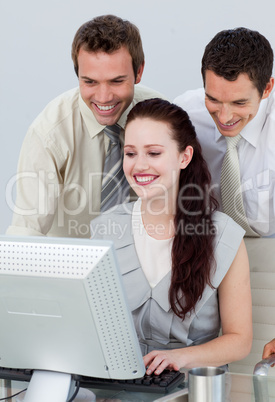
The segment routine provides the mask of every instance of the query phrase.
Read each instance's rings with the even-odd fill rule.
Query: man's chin
[[[96,114],[94,114],[94,116],[99,124],[102,125],[106,126],[106,125],[110,126],[116,124],[119,119],[119,117],[117,116],[100,116]]]
[[[95,118],[99,124],[104,125],[109,125],[107,126],[113,125],[117,123],[120,117],[120,114],[110,115],[105,115],[98,113],[93,112]]]

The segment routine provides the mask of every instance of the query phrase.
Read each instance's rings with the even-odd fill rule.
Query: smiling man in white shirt
[[[227,147],[226,137],[235,137],[241,133],[241,138],[237,146],[240,170],[241,188],[244,210],[249,225],[255,233],[261,236],[275,236],[275,103],[274,80],[272,76],[273,62],[273,52],[269,42],[265,37],[256,31],[242,28],[221,31],[207,44],[202,60],[202,73],[204,88],[188,91],[173,101],[187,111],[194,125],[212,176],[212,184],[215,188],[221,211],[224,210],[222,203],[221,190],[221,177],[222,165]]]
[[[72,45],[72,57],[75,71],[79,81],[79,86],[62,94],[48,104],[31,125],[23,142],[18,164],[18,172],[12,184],[16,184],[17,193],[12,224],[7,229],[8,235],[22,235],[74,237],[90,237],[89,221],[99,214],[102,208],[101,201],[102,179],[106,155],[111,146],[105,127],[114,125],[119,126],[120,144],[124,141],[124,127],[129,110],[140,101],[161,96],[157,91],[141,86],[135,85],[140,83],[144,67],[144,54],[139,30],[135,25],[128,21],[113,15],[103,15],[86,22],[76,32]],[[112,203],[116,205],[124,201],[123,186],[117,186]],[[7,186],[12,194],[11,186]]]

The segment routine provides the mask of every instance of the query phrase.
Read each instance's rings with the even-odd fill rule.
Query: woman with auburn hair
[[[148,374],[154,372],[158,374],[166,368],[176,370],[201,366],[224,366],[230,362],[244,358],[250,352],[252,337],[251,297],[248,258],[243,240],[244,230],[225,214],[216,211],[217,204],[212,194],[209,171],[203,158],[194,128],[186,112],[178,106],[162,99],[151,99],[139,103],[129,112],[125,130],[124,159],[124,173],[130,185],[138,197],[137,201],[117,206],[103,214],[91,222],[91,234],[93,238],[104,238],[114,242],[128,299]]]

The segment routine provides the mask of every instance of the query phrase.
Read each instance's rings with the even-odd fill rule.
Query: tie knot
[[[238,136],[230,137],[225,137],[226,139],[227,144],[227,148],[232,149],[236,147],[241,138],[241,134],[236,135]]]
[[[109,138],[111,142],[111,143],[116,144],[120,143],[119,142],[120,131],[120,127],[116,124],[111,126],[106,126],[103,131],[104,131]]]

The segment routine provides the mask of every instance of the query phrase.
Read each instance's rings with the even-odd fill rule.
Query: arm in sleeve
[[[9,198],[13,212],[13,216],[12,225],[8,227],[6,234],[11,235],[46,235],[51,228],[57,206],[57,201],[63,182],[61,171],[64,160],[60,152],[51,140],[43,141],[39,135],[30,129],[26,136],[21,149],[18,165],[17,173],[9,182],[6,189],[6,197]],[[16,189],[17,194],[15,203],[13,203],[11,195],[14,185]]]

